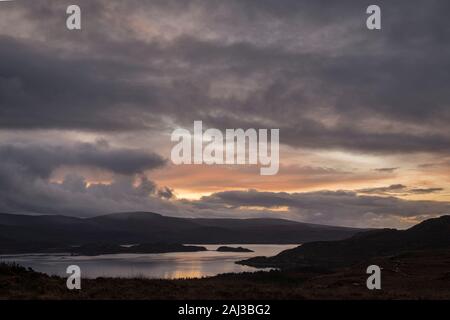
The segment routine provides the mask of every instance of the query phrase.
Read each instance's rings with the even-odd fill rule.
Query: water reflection
[[[215,251],[220,245],[202,245],[211,251],[155,254],[121,254],[103,255],[92,257],[85,256],[53,255],[37,254],[0,256],[0,261],[14,261],[21,265],[32,268],[37,271],[52,275],[67,276],[65,272],[68,265],[75,264],[81,267],[83,277],[87,278],[108,277],[138,277],[175,279],[180,278],[195,278],[231,272],[251,272],[257,270],[251,267],[234,264],[235,261],[255,256],[269,256],[274,255],[284,250],[292,248],[297,245],[231,245],[240,246],[253,250],[255,252],[219,252]]]

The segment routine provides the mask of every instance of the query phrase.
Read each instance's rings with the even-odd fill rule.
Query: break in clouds
[[[448,1],[376,1],[383,11],[382,31],[370,32],[364,27],[366,3],[358,1],[260,1],[256,0],[206,1],[133,1],[78,1],[83,15],[83,29],[78,32],[65,29],[67,1],[20,1],[0,3],[0,172],[0,210],[7,212],[54,213],[84,216],[128,210],[154,211],[178,216],[222,216],[229,217],[274,216],[311,222],[356,225],[401,226],[411,224],[407,221],[450,212],[446,201],[404,200],[403,195],[445,193],[446,189],[440,185],[423,186],[391,182],[365,188],[356,187],[350,191],[267,192],[254,190],[217,192],[193,201],[176,199],[177,190],[169,185],[158,186],[151,178],[155,170],[170,173],[171,167],[166,163],[171,145],[168,135],[176,127],[191,127],[194,120],[202,120],[205,126],[215,128],[280,128],[280,144],[290,150],[315,153],[331,151],[360,156],[426,158],[434,163],[448,163],[450,146],[450,92],[446,86],[450,81],[450,24],[446,15],[450,8]],[[394,176],[404,165],[378,163],[369,170],[374,173]],[[107,172],[110,181],[106,185],[96,181],[79,167]],[[65,174],[56,180],[54,172],[62,168]],[[237,180],[234,189],[244,190]],[[421,163],[411,163],[409,167],[418,167]],[[333,190],[345,189],[335,184]],[[273,211],[282,206],[286,211]]]

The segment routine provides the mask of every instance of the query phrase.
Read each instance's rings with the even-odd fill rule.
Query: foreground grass
[[[15,265],[0,264],[0,299],[145,299],[149,300],[162,299],[276,299],[450,299],[450,251],[436,251],[434,252],[416,252],[375,259],[362,264],[330,272],[319,270],[294,270],[221,275],[214,277],[199,279],[161,280],[138,278],[132,279],[110,278],[82,279],[82,290],[69,291],[66,287],[66,278],[52,277]],[[370,264],[376,264],[382,267],[382,290],[371,291],[366,288],[366,267]]]

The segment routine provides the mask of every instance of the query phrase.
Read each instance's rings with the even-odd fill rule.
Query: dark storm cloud
[[[217,210],[221,208],[258,207],[274,208],[279,207],[289,207],[289,216],[304,221],[319,223],[357,225],[362,221],[371,224],[379,220],[399,219],[418,216],[423,217],[450,213],[450,203],[446,202],[426,201],[415,201],[405,200],[393,197],[368,196],[360,195],[352,191],[325,191],[298,193],[274,192],[261,192],[254,190],[246,191],[228,191],[215,193],[210,196],[204,197],[196,204],[203,208],[209,207]]]
[[[160,157],[130,149],[117,149],[110,147],[106,141],[100,141],[95,144],[81,143],[61,146],[45,145],[4,145],[0,147],[0,191],[0,212],[64,214],[79,216],[89,216],[118,211],[153,211],[176,216],[229,217],[242,218],[256,216],[280,217],[309,222],[357,226],[404,225],[402,218],[420,219],[450,212],[450,204],[446,202],[430,201],[414,201],[404,200],[391,196],[387,197],[359,195],[365,193],[393,195],[401,193],[410,194],[419,194],[438,192],[442,188],[409,188],[400,184],[377,188],[353,191],[326,191],[301,193],[246,191],[230,191],[220,192],[192,201],[175,199],[173,190],[168,187],[160,187],[143,175],[136,175],[145,170],[156,168],[165,163]],[[85,178],[76,174],[67,174],[60,183],[49,181],[49,175],[53,170],[64,165],[91,166],[108,170],[118,174],[110,184],[88,184]],[[282,213],[270,210],[287,207],[288,211]]]
[[[281,142],[297,147],[353,150],[371,153],[424,152],[449,152],[450,94],[445,84],[450,82],[450,60],[448,56],[450,49],[450,24],[446,16],[450,6],[447,1],[379,1],[383,14],[383,29],[379,32],[371,32],[364,28],[366,4],[356,1],[275,1],[88,1],[80,1],[86,25],[80,34],[67,32],[64,28],[63,2],[32,2],[26,7],[17,3],[34,29],[44,34],[47,40],[1,37],[0,68],[0,126],[4,128],[49,128],[91,130],[129,130],[158,127],[165,118],[184,125],[203,119],[206,125],[218,127],[276,127],[281,129]],[[160,19],[152,19],[156,11]]]
[[[33,176],[38,176],[42,178],[48,178],[51,173],[57,168],[63,166],[86,166],[104,169],[118,174],[131,175],[162,166],[165,164],[165,160],[158,155],[134,149],[119,149],[110,147],[106,142],[102,141],[95,144],[85,143],[78,143],[71,145],[0,145],[0,156],[2,164],[12,164],[15,166],[20,166],[24,171]]]
[[[102,140],[94,144],[86,143],[76,143],[61,145],[29,145],[21,144],[0,146],[0,191],[0,212],[21,213],[38,213],[61,214],[80,216],[88,216],[119,211],[151,210],[158,211],[166,211],[171,205],[161,200],[169,198],[171,190],[166,187],[159,188],[155,183],[142,174],[144,171],[162,167],[166,162],[158,155],[133,149],[113,148],[106,141]],[[102,184],[88,183],[85,177],[75,173],[68,173],[60,183],[52,182],[49,177],[53,171],[62,166],[84,166],[103,169],[114,173],[114,180],[109,184]]]
[[[293,147],[332,150],[350,150],[363,156],[369,153],[400,153],[423,152],[445,154],[450,151],[450,92],[447,87],[450,82],[450,23],[448,17],[450,2],[443,0],[422,0],[376,1],[382,7],[382,31],[367,31],[365,25],[367,3],[359,1],[291,0],[126,0],[77,0],[82,9],[82,32],[70,32],[65,29],[65,10],[71,0],[1,2],[0,20],[0,129],[29,131],[31,140],[36,129],[53,129],[77,131],[93,131],[111,134],[153,129],[170,131],[174,125],[192,126],[193,120],[203,120],[205,126],[220,128],[280,128],[280,141]],[[162,157],[144,151],[114,148],[105,144],[44,144],[38,138],[28,144],[11,143],[0,147],[0,212],[60,213],[83,216],[119,211],[154,211],[172,215],[216,217],[280,216],[303,221],[357,226],[401,224],[404,219],[418,219],[449,212],[449,203],[443,202],[402,200],[393,196],[440,192],[442,188],[412,188],[400,184],[354,191],[327,191],[303,193],[232,191],[217,193],[197,201],[177,200],[169,187],[161,187],[142,176],[136,186],[136,175],[164,164]],[[116,174],[111,184],[89,184],[80,175],[67,175],[60,184],[48,180],[52,171],[61,166],[86,166],[104,169]],[[288,207],[288,212],[278,213],[269,209]],[[379,168],[379,172],[392,173],[396,168]]]
[[[132,177],[123,175],[115,178],[111,184],[87,184],[85,178],[76,174],[68,174],[61,183],[54,183],[45,178],[31,175],[22,165],[11,162],[1,162],[0,167],[0,211],[14,213],[36,213],[59,214],[78,216],[93,216],[106,213],[122,211],[149,211],[162,213],[168,215],[188,217],[229,217],[240,218],[261,217],[284,218],[314,223],[354,226],[366,226],[378,227],[387,225],[401,227],[410,225],[415,221],[450,212],[449,202],[403,200],[392,196],[388,197],[359,195],[352,191],[324,191],[300,193],[247,191],[228,191],[215,193],[192,201],[174,198],[172,189],[165,187],[160,188],[152,181],[144,177],[139,178],[137,183]],[[270,210],[285,207],[289,210],[281,212]],[[409,223],[402,219],[412,219]]]
[[[129,84],[123,79],[127,76],[134,77],[142,71],[130,64],[125,67],[123,64],[95,59],[86,60],[74,58],[70,59],[60,57],[54,52],[48,52],[36,46],[28,44],[10,38],[0,37],[0,93],[0,126],[4,128],[17,128],[21,129],[42,128],[109,130],[136,129],[145,126],[144,115],[138,120],[133,118],[136,114],[133,110],[133,106],[151,102],[153,98],[151,86],[144,86],[136,84]],[[121,108],[122,104],[129,107]]]
[[[19,213],[36,213],[61,214],[82,217],[121,211],[148,211],[161,212],[174,211],[171,204],[162,200],[158,194],[159,190],[155,183],[143,177],[136,187],[134,178],[127,176],[118,177],[110,184],[87,184],[84,177],[74,174],[67,175],[61,183],[54,183],[40,177],[32,177],[20,166],[10,163],[0,163],[0,208],[0,212]]]

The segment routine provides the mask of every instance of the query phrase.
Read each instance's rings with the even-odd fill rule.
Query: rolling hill
[[[363,229],[358,229],[310,224],[280,219],[207,219],[170,217],[148,212],[130,212],[104,215],[91,218],[79,218],[54,215],[31,216],[27,215],[0,214],[0,253],[27,252],[35,252],[43,249],[54,250],[66,246],[82,245],[95,243],[112,244],[145,243],[199,243],[204,244],[237,243],[276,243],[281,244],[325,240],[336,240],[348,238]]]
[[[450,249],[450,214],[437,218],[426,220],[406,230],[384,229],[368,231],[356,234],[350,238],[338,241],[321,241],[306,243],[298,247],[284,251],[273,257],[256,257],[237,262],[243,264],[258,267],[296,268],[301,267],[327,267],[331,268],[348,266],[361,261],[376,257],[392,255],[410,251],[421,251],[445,249]]]

